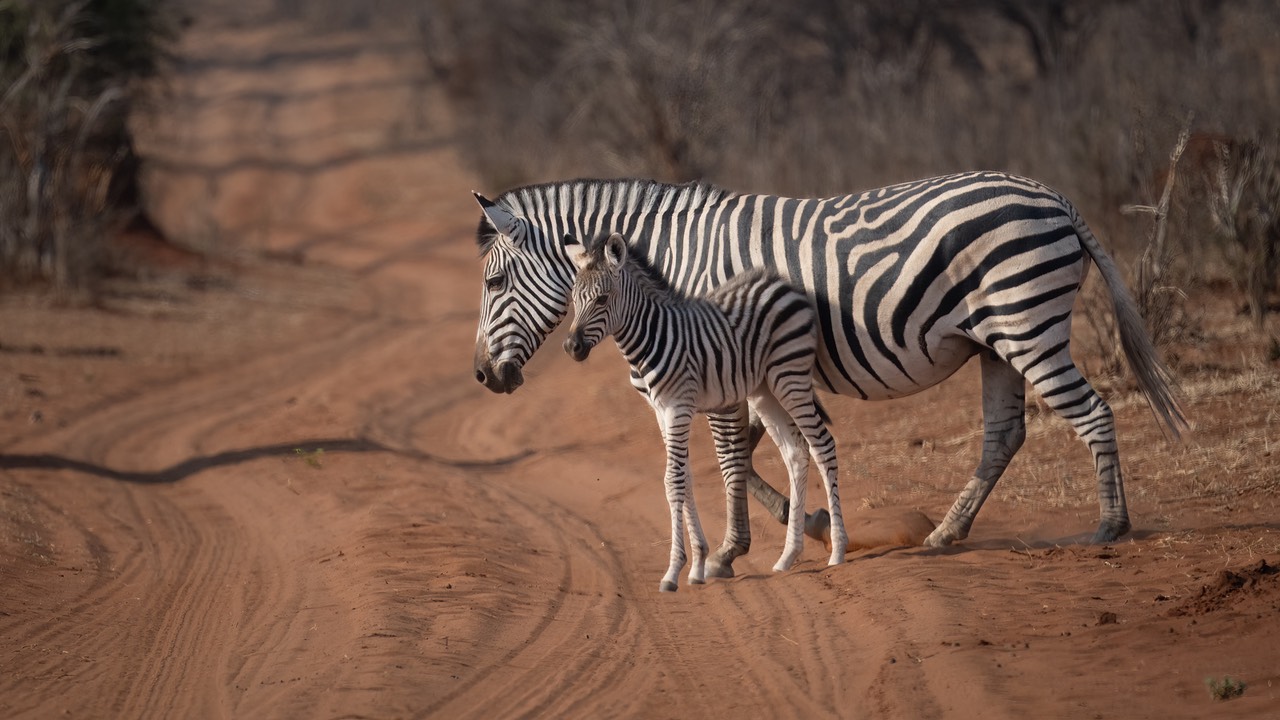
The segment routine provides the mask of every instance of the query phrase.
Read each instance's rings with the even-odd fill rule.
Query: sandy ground
[[[1106,385],[1118,416],[1135,532],[1110,547],[1081,544],[1095,527],[1097,506],[1089,456],[1065,424],[1035,415],[1026,444],[967,539],[954,548],[882,547],[854,552],[844,566],[826,568],[823,549],[811,542],[794,571],[772,574],[784,530],[752,504],[753,547],[734,579],[658,594],[668,551],[661,446],[650,413],[629,387],[616,351],[576,366],[550,341],[515,396],[492,396],[472,379],[471,359],[480,284],[470,189],[479,186],[446,146],[414,159],[422,201],[344,235],[269,234],[256,238],[275,259],[170,265],[147,282],[113,282],[94,306],[66,307],[32,294],[0,297],[0,717],[329,717],[653,717],[1133,718],[1276,717],[1280,693],[1280,523],[1277,511],[1280,369],[1229,339],[1183,378],[1194,433],[1184,445],[1169,445],[1123,381]],[[913,508],[941,517],[977,462],[981,435],[976,368],[967,368],[940,388],[889,404],[831,399],[850,526]],[[706,431],[694,435],[696,487],[709,537],[723,533],[722,494]],[[1205,680],[1226,675],[1247,683],[1243,697],[1212,700]],[[761,454],[760,472],[781,487],[785,471],[775,455]]]

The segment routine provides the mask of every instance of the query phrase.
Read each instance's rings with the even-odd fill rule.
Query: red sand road
[[[753,506],[754,545],[735,578],[660,596],[655,589],[666,559],[661,445],[643,401],[628,388],[616,353],[579,366],[549,351],[530,368],[528,386],[511,397],[490,395],[469,377],[478,266],[466,229],[472,213],[464,191],[440,202],[450,223],[384,248],[388,263],[330,255],[338,269],[265,265],[248,269],[232,290],[186,291],[176,300],[118,299],[116,311],[49,309],[20,297],[4,300],[5,439],[0,472],[0,713],[6,716],[183,717],[631,716],[1150,717],[1266,716],[1275,709],[1278,578],[1263,572],[1213,605],[1196,601],[1224,569],[1241,572],[1277,555],[1274,483],[1263,491],[1190,493],[1166,476],[1228,441],[1207,434],[1186,448],[1167,448],[1138,403],[1117,403],[1130,463],[1136,533],[1110,548],[1073,544],[1092,529],[1095,504],[1087,456],[1063,425],[1033,419],[1031,440],[965,544],[950,550],[882,549],[856,552],[845,566],[828,569],[815,543],[792,573],[771,574],[783,530]],[[935,391],[894,403],[833,402],[846,502],[918,506],[938,516],[961,486],[977,452],[976,377],[966,372]],[[705,431],[695,437],[697,487],[712,538],[722,530],[718,480]],[[1247,692],[1228,706],[1211,701],[1203,680],[1224,675],[1245,679]],[[781,464],[770,455],[760,464],[780,484]],[[1221,400],[1193,408],[1204,418]]]

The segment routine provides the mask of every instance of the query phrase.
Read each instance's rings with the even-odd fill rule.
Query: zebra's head
[[[614,233],[605,238],[597,239],[588,249],[569,234],[563,239],[569,257],[578,270],[571,293],[574,309],[574,317],[564,344],[565,351],[577,361],[584,361],[595,346],[614,331],[612,298],[616,297],[615,290],[627,256],[627,244],[620,234]]]
[[[522,367],[566,315],[569,290],[573,282],[572,269],[559,242],[550,242],[538,226],[474,192],[483,212],[477,236],[484,251],[484,280],[474,360],[475,378],[494,393],[513,393],[523,382]]]

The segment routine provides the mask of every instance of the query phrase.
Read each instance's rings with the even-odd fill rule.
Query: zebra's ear
[[[587,254],[585,246],[577,240],[577,238],[570,234],[566,234],[563,239],[564,246],[569,258],[578,269],[583,269],[587,262]]]
[[[513,242],[518,245],[521,234],[517,232],[518,224],[516,216],[473,190],[474,196],[481,207],[486,217],[498,232]]]
[[[618,233],[612,233],[606,241],[605,250],[605,256],[606,264],[611,271],[616,271],[622,266],[625,261],[627,253],[627,245],[623,237]]]

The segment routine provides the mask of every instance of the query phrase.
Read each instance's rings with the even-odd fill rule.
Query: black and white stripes
[[[732,193],[706,184],[668,185],[645,180],[575,181],[518,188],[486,202],[478,236],[488,278],[503,281],[485,292],[477,341],[477,377],[494,391],[514,391],[522,364],[566,313],[573,269],[559,239],[566,233],[585,238],[618,231],[679,292],[701,294],[752,268],[766,268],[806,291],[814,304],[819,337],[815,381],[821,389],[873,401],[913,394],[944,380],[976,353],[983,357],[985,440],[983,458],[965,491],[928,541],[937,546],[965,536],[982,501],[1022,441],[1023,381],[1029,381],[1072,425],[1095,453],[1102,520],[1095,539],[1113,540],[1130,528],[1109,412],[1072,363],[1068,347],[1072,308],[1090,260],[1097,264],[1111,295],[1127,357],[1156,415],[1175,433],[1185,424],[1141,320],[1113,264],[1066,198],[1034,181],[1001,173],[977,172],[934,178],[847,196],[819,199],[796,199]],[[750,490],[781,518],[786,504],[751,472]]]
[[[762,419],[787,460],[791,492],[786,546],[774,570],[788,570],[798,557],[803,541],[805,482],[810,451],[821,470],[828,498],[833,544],[830,564],[842,563],[847,545],[838,499],[835,446],[817,405],[812,378],[817,346],[812,307],[807,296],[772,273],[759,269],[741,273],[701,297],[683,297],[641,258],[630,257],[624,238],[616,233],[585,246],[566,235],[567,253],[579,270],[571,293],[576,314],[563,347],[577,360],[584,360],[599,341],[613,335],[658,420],[667,450],[666,490],[671,512],[672,534],[670,566],[659,588],[673,592],[685,560],[682,525],[687,522],[693,553],[690,583],[703,582],[706,545],[694,507],[688,464],[689,431],[695,413],[710,411],[732,509],[734,496],[743,497],[742,471],[734,466],[750,457],[735,450],[745,442],[748,425],[747,403]],[[749,532],[743,519],[733,543],[743,551],[749,543]],[[721,444],[730,435],[738,441]]]

